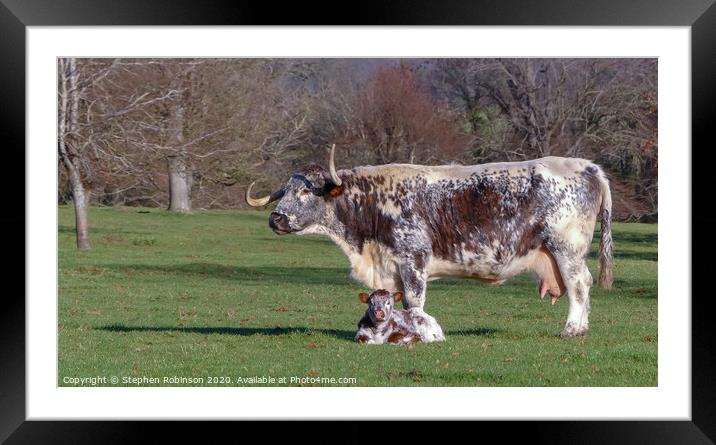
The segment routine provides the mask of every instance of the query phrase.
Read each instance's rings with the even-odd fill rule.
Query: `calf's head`
[[[371,320],[374,324],[378,324],[390,319],[395,303],[401,300],[403,296],[403,292],[397,292],[393,294],[384,289],[378,289],[369,295],[366,293],[360,293],[359,296],[360,301],[368,304],[368,308],[367,312]]]
[[[340,194],[342,190],[341,186],[342,182],[335,169],[334,160],[335,144],[331,151],[329,168],[327,169],[319,165],[310,165],[303,169],[294,173],[283,187],[277,191],[262,198],[251,198],[250,194],[254,183],[250,185],[246,192],[246,200],[248,204],[255,207],[262,206],[280,199],[279,203],[269,217],[269,225],[276,234],[300,233],[316,225],[321,223],[327,212],[328,201],[334,196]]]

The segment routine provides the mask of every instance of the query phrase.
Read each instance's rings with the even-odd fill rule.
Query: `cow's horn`
[[[342,181],[338,175],[335,168],[335,144],[333,144],[331,150],[330,156],[329,167],[331,178],[334,184],[338,186],[342,185]]]
[[[246,191],[245,195],[245,199],[248,204],[253,207],[258,207],[266,205],[269,203],[281,198],[284,194],[284,190],[283,188],[279,190],[261,198],[256,199],[251,197],[251,191],[256,182],[254,180],[249,186]]]

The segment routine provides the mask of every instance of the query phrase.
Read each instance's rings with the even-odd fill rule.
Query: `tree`
[[[100,82],[110,73],[114,66],[110,61],[104,61],[93,66],[82,63],[74,58],[58,58],[58,149],[59,161],[64,168],[75,212],[76,240],[78,249],[90,249],[88,210],[90,199],[90,190],[88,186],[92,181],[95,174],[95,156],[93,138],[89,136],[87,130],[91,127],[88,110],[91,105],[87,98],[87,91]]]
[[[171,92],[176,91],[175,97],[168,102],[168,117],[166,126],[168,151],[166,155],[167,164],[169,201],[168,209],[175,212],[186,213],[191,211],[191,201],[192,173],[189,168],[188,151],[184,136],[185,132],[185,109],[191,99],[192,83],[194,75],[195,65],[186,66],[178,65],[169,70],[172,76],[169,86]]]
[[[354,96],[352,107],[354,114],[346,127],[346,135],[349,143],[360,146],[364,151],[373,155],[373,162],[379,163],[402,162],[427,164],[453,161],[462,159],[470,144],[470,139],[459,126],[456,117],[446,105],[436,100],[421,87],[410,66],[402,64],[380,68],[361,90]]]
[[[213,117],[215,109],[203,106],[209,83],[215,79],[211,77],[219,62],[211,60],[156,59],[120,59],[116,61],[117,70],[106,82],[94,89],[93,95],[96,120],[94,129],[98,135],[101,157],[109,174],[106,179],[109,183],[105,193],[113,194],[134,190],[138,195],[129,194],[128,198],[144,204],[148,199],[158,205],[161,198],[157,195],[165,195],[168,210],[180,212],[191,212],[191,197],[195,173],[194,162],[228,150],[214,150],[215,137],[225,130],[221,117],[211,121],[206,117]]]
[[[76,219],[76,240],[78,249],[90,249],[90,243],[87,210],[89,202],[89,198],[83,182],[83,167],[87,165],[83,161],[82,154],[77,143],[77,137],[79,106],[79,94],[78,85],[79,71],[75,58],[66,59],[58,58],[59,90],[58,137],[58,150],[60,159],[66,170],[69,178]]]

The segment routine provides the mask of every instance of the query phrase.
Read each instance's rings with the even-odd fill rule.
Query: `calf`
[[[388,290],[380,289],[373,292],[370,296],[366,293],[360,293],[359,298],[362,302],[368,304],[368,309],[358,324],[359,329],[354,340],[362,343],[377,344],[389,343],[394,344],[411,344],[415,342],[422,342],[445,341],[444,335],[436,320],[421,309],[416,307],[405,310],[394,310],[394,304],[403,298],[403,292],[398,292],[391,294]]]

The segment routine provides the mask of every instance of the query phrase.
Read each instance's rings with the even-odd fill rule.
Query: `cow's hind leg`
[[[569,306],[566,324],[560,335],[566,337],[585,335],[589,329],[590,299],[589,293],[593,282],[592,276],[587,266],[586,258],[591,239],[585,230],[580,236],[574,236],[567,241],[561,241],[549,240],[548,247],[556,261],[568,296]]]
[[[560,262],[560,267],[567,290],[569,305],[567,320],[565,326],[560,335],[566,337],[585,335],[589,329],[590,297],[589,293],[593,282],[593,278],[587,267],[586,262],[583,257],[566,259]]]

